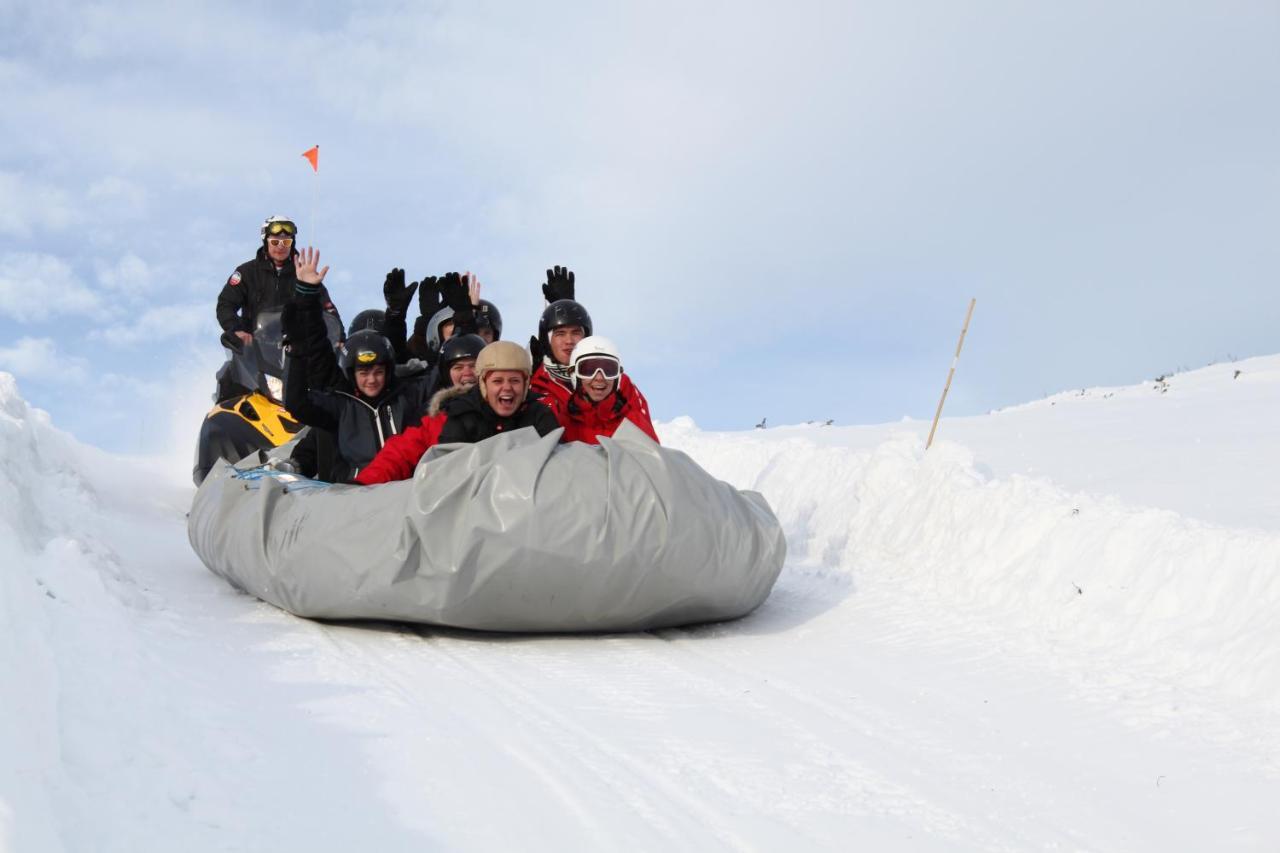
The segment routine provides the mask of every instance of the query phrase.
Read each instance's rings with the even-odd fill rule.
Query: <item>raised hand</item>
[[[444,302],[456,312],[467,310],[471,309],[470,292],[468,286],[463,280],[462,276],[456,272],[451,272],[444,275],[440,280],[440,291]]]
[[[404,269],[394,268],[387,274],[383,287],[387,315],[404,317],[419,285],[416,281],[406,287]]]
[[[468,288],[469,300],[471,306],[476,307],[480,305],[480,295],[482,287],[477,276],[468,270],[463,276],[463,281]]]
[[[434,276],[423,276],[418,292],[419,304],[419,313],[422,318],[429,319],[443,307],[443,302],[440,291],[438,278]]]
[[[547,282],[542,285],[542,290],[548,303],[564,299],[575,299],[575,277],[573,272],[566,267],[557,266],[546,271]]]
[[[329,269],[327,265],[319,269],[320,254],[318,250],[311,247],[307,247],[298,252],[295,258],[296,292],[300,295],[313,295],[318,292],[325,276]]]

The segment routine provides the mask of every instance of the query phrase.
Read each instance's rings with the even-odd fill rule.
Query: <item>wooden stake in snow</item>
[[[926,451],[931,446],[952,379],[954,375],[967,330],[976,304],[976,298],[972,298],[970,302],[955,354],[933,421],[926,445]]]

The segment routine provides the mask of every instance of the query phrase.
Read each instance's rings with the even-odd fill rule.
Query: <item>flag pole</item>
[[[926,444],[926,451],[931,446],[950,385],[952,381],[967,331],[976,303],[976,298],[971,298],[966,317],[960,335],[954,358],[936,411]]]
[[[318,216],[317,212],[318,204],[318,153],[319,145],[317,144],[314,149],[316,152],[316,158],[315,167],[313,170],[313,180],[312,207],[311,211],[312,221],[312,227],[315,238],[313,245],[319,246],[318,229]]]
[[[317,144],[300,155],[309,162],[313,169],[314,176],[311,209],[310,213],[312,217],[309,224],[312,236],[312,246],[319,246],[317,213],[318,199],[318,169],[319,145]]]

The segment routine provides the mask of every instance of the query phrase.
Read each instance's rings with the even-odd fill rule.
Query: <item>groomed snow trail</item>
[[[389,624],[323,624],[295,618],[233,590],[202,567],[185,542],[186,489],[163,487],[156,472],[76,446],[2,386],[0,501],[6,571],[0,574],[0,665],[11,674],[0,707],[0,850],[526,849],[1255,850],[1280,846],[1276,611],[1280,533],[1221,528],[1016,477],[992,478],[963,446],[945,443],[925,456],[917,437],[887,433],[863,449],[798,436],[710,436],[676,423],[663,436],[733,483],[765,491],[787,529],[791,557],[770,599],[754,614],[737,622],[633,635],[510,637]]]

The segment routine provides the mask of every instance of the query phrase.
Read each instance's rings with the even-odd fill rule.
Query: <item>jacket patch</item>
[[[238,270],[232,274],[232,276],[228,279],[227,284],[230,286],[235,286],[239,284],[242,279],[241,274]]]

